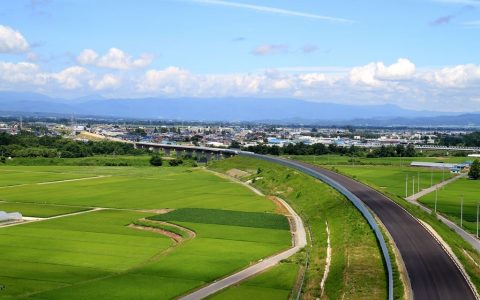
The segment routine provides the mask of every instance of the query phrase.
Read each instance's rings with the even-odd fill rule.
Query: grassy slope
[[[386,298],[386,279],[381,257],[374,235],[358,211],[345,199],[332,189],[308,176],[281,166],[258,160],[239,157],[212,163],[210,167],[217,171],[225,172],[233,168],[250,171],[253,175],[248,178],[262,177],[254,181],[255,186],[268,194],[275,194],[287,200],[302,216],[304,220],[311,230],[313,241],[310,251],[310,266],[307,272],[303,297],[307,299],[314,299],[320,296],[320,288],[319,284],[323,275],[326,253],[326,240],[325,221],[329,222],[333,252],[332,262],[326,286],[324,297],[331,299],[357,299],[361,298],[382,299]],[[271,275],[269,285],[281,280]],[[261,173],[256,176],[257,168],[261,168]],[[239,287],[248,285],[248,281]]]
[[[157,234],[124,227],[134,221],[154,214],[108,210],[36,223],[0,229],[5,238],[0,239],[10,250],[5,252],[9,260],[2,263],[3,268],[0,272],[0,282],[7,286],[7,292],[3,291],[1,296],[16,295],[44,291],[31,297],[44,299],[87,298],[98,297],[103,299],[134,298],[167,299],[181,295],[189,290],[245,267],[251,262],[285,249],[291,244],[288,228],[274,229],[185,222],[171,219],[176,223],[194,230],[197,236],[164,255],[160,253],[172,244],[169,239]],[[89,174],[113,175],[107,178],[47,185],[34,185],[20,186],[3,191],[0,197],[7,201],[21,201],[27,204],[48,202],[54,204],[112,206],[119,208],[150,208],[181,207],[228,208],[232,210],[252,212],[274,212],[276,208],[273,203],[255,195],[247,188],[199,170],[193,172],[185,168],[115,168],[63,167],[3,167],[28,172],[46,172],[63,173],[84,171]],[[106,215],[125,216],[111,224]],[[57,277],[64,272],[72,277],[64,280]],[[44,207],[35,209],[37,214]],[[12,269],[18,269],[18,275]],[[102,276],[109,277],[98,280]]]
[[[464,178],[447,185],[438,190],[437,210],[442,214],[446,215],[460,225],[461,207],[461,198],[464,197],[463,214],[463,226],[469,231],[475,234],[476,232],[476,222],[477,204],[480,203],[480,180],[476,181]],[[435,204],[435,191],[421,198],[418,200],[433,209]]]

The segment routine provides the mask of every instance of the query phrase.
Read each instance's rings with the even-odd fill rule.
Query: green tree
[[[408,144],[407,148],[406,146],[405,156],[408,157],[415,157],[416,155],[417,154],[413,144]]]
[[[476,180],[480,178],[480,162],[477,158],[472,164],[470,168],[470,170],[468,174],[470,178]]]
[[[162,157],[157,154],[155,154],[151,156],[150,160],[150,164],[153,166],[162,166],[163,162]]]

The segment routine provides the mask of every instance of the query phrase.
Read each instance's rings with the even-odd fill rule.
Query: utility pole
[[[418,171],[417,189],[417,192],[420,192],[420,174]]]
[[[476,236],[478,240],[479,234],[479,204],[477,201],[477,211],[476,226]]]
[[[406,174],[405,190],[405,198],[409,197],[408,196],[408,174]]]
[[[437,213],[437,209],[438,195],[438,186],[436,186],[435,193],[435,199],[434,210],[435,214]]]
[[[412,197],[415,193],[415,178],[413,175],[412,180]]]
[[[431,170],[431,182],[430,186],[433,186],[433,170]]]
[[[461,201],[461,228],[463,228],[463,199],[464,201],[463,196],[462,194]]]

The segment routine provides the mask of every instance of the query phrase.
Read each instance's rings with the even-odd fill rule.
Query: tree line
[[[264,144],[260,144],[255,146],[244,147],[243,150],[254,152],[259,154],[280,155],[316,155],[335,154],[351,156],[375,158],[376,157],[414,157],[419,155],[412,144],[406,145],[398,145],[392,146],[388,145],[373,149],[369,149],[361,147],[357,147],[353,145],[349,147],[338,146],[334,144],[324,145],[326,144],[315,144],[309,145],[302,143],[295,144],[288,144],[283,147],[275,146],[277,145],[269,146]]]
[[[43,136],[39,137],[29,132],[22,132],[16,135],[12,135],[5,133],[0,133],[0,156],[7,157],[38,157],[55,158],[53,157],[67,158],[84,157],[96,155],[140,155],[148,152],[148,150],[140,149],[135,149],[132,144],[108,141],[89,141],[85,142],[72,140],[58,136]]]
[[[446,134],[442,135],[439,136],[439,145],[446,146],[459,146],[476,147],[480,147],[480,131],[476,131],[468,134],[462,135],[450,135]]]

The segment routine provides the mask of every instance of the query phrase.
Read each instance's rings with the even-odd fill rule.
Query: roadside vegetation
[[[360,299],[364,298],[373,299],[385,299],[387,294],[386,275],[381,255],[374,234],[359,212],[343,197],[335,191],[324,184],[308,176],[282,166],[259,160],[242,157],[234,157],[230,159],[212,162],[208,167],[216,171],[226,173],[236,169],[247,173],[239,179],[243,181],[251,180],[253,185],[267,195],[274,195],[285,199],[301,216],[309,230],[311,238],[304,254],[309,253],[309,264],[306,271],[302,294],[302,299]],[[327,244],[326,221],[328,221],[331,234],[332,260],[323,295],[320,287],[325,267]],[[252,288],[247,281],[238,287],[225,291],[226,299],[238,299],[240,291],[245,291],[247,297]],[[274,276],[276,268],[264,273],[268,281],[261,286],[269,286],[280,284],[282,278]],[[306,255],[300,259],[292,260],[297,262],[300,268],[305,265]],[[401,293],[396,296],[401,298]]]

